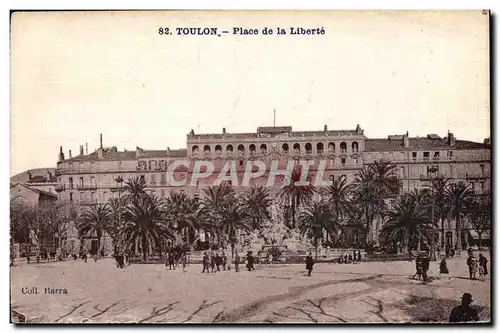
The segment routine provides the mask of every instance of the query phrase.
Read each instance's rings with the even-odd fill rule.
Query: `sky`
[[[408,132],[412,136],[424,136],[433,133],[444,136],[450,129],[458,139],[480,141],[490,136],[489,73],[489,19],[479,11],[459,12],[372,12],[368,11],[336,12],[192,12],[48,12],[15,13],[11,23],[11,175],[33,168],[56,166],[60,146],[77,156],[79,146],[88,143],[90,153],[99,146],[99,133],[103,134],[104,145],[133,150],[137,146],[146,149],[186,148],[186,133],[193,129],[197,133],[221,133],[224,126],[228,132],[255,132],[258,126],[272,126],[274,108],[277,126],[292,126],[294,130],[321,130],[325,124],[331,129],[354,129],[358,123],[370,139]],[[230,31],[220,36],[181,36],[176,34],[175,27],[211,27]],[[290,27],[325,28],[322,35],[290,35]],[[232,35],[233,27],[259,29],[259,35]],[[169,27],[173,35],[159,35],[159,27]],[[263,27],[273,28],[274,35],[262,35]],[[276,26],[285,29],[287,35],[277,35]]]

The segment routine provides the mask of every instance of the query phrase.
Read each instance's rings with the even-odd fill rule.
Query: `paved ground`
[[[304,265],[288,265],[258,266],[256,271],[224,272],[202,275],[200,265],[192,265],[185,274],[180,270],[170,271],[161,265],[132,265],[123,270],[118,269],[111,259],[85,263],[80,260],[41,264],[20,265],[11,268],[11,299],[12,309],[24,314],[28,321],[45,323],[64,322],[80,323],[133,322],[149,323],[168,322],[254,322],[258,323],[301,322],[331,322],[336,323],[351,322],[423,322],[447,321],[450,310],[460,302],[461,295],[465,292],[471,293],[482,320],[488,321],[490,317],[490,277],[483,281],[469,281],[465,258],[448,261],[449,275],[439,277],[438,262],[431,262],[430,275],[434,279],[426,284],[410,279],[414,272],[414,262],[378,262],[354,264],[316,264],[312,277],[306,276]],[[67,289],[67,294],[44,294],[45,287]],[[37,287],[39,294],[23,294],[23,287]]]

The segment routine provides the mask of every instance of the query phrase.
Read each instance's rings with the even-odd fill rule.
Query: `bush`
[[[275,246],[272,246],[268,251],[268,255],[272,256],[273,260],[278,260],[280,257],[282,253],[280,249],[279,251],[279,248]]]

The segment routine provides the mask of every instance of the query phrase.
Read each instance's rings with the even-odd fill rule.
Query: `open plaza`
[[[351,264],[317,263],[310,278],[302,264],[256,264],[256,270],[250,272],[244,269],[201,274],[202,264],[189,264],[185,273],[180,265],[176,270],[170,270],[162,264],[133,264],[122,270],[116,267],[115,262],[109,258],[94,261],[72,260],[34,264],[19,263],[11,268],[11,299],[12,309],[26,317],[27,322],[52,323],[295,323],[392,323],[419,322],[447,322],[451,309],[459,304],[463,293],[471,293],[480,321],[490,321],[491,283],[489,276],[484,279],[470,280],[465,255],[460,258],[447,260],[449,274],[439,274],[439,262],[431,262],[429,272],[430,281],[426,283],[411,278],[415,272],[415,263],[410,261],[366,262]],[[45,294],[46,289],[65,289],[67,293]],[[35,288],[39,294],[27,294]],[[490,254],[482,252],[488,259]]]

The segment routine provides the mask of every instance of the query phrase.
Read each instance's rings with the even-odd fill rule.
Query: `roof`
[[[40,176],[47,178],[49,178],[49,173],[54,176],[55,176],[55,174],[56,168],[36,168],[32,169],[29,169],[23,172],[17,174],[9,178],[12,183],[21,183],[28,182],[29,180],[29,174],[31,173],[32,178],[34,178]]]
[[[426,137],[414,137],[409,139],[410,144],[408,148],[403,147],[403,140],[375,139],[365,139],[365,151],[369,152],[386,151],[418,150],[431,149],[443,150],[446,149],[448,150],[453,149],[457,150],[466,149],[490,149],[492,146],[476,142],[460,140],[456,140],[454,146],[449,145],[446,138],[442,139],[437,139]]]
[[[97,161],[119,161],[134,160],[146,158],[157,158],[180,157],[187,157],[187,149],[167,150],[146,150],[142,149],[138,158],[136,154],[136,150],[130,151],[117,151],[105,150],[101,159],[100,159],[97,151],[87,155],[81,155],[68,159],[64,160],[64,162],[74,162]]]
[[[233,140],[252,138],[258,138],[260,134],[279,134],[288,133],[290,137],[300,137],[327,136],[342,136],[363,135],[363,131],[361,129],[357,130],[344,130],[310,131],[292,131],[292,126],[282,126],[278,127],[258,127],[257,132],[251,133],[229,133],[223,134],[219,133],[203,134],[192,134],[188,135],[188,140],[193,139],[205,139],[209,140],[218,139],[235,139]]]
[[[16,184],[12,187],[21,186],[34,192],[39,194],[44,195],[50,196],[55,198],[59,197],[56,194],[46,191],[34,188],[31,187],[20,183]]]

